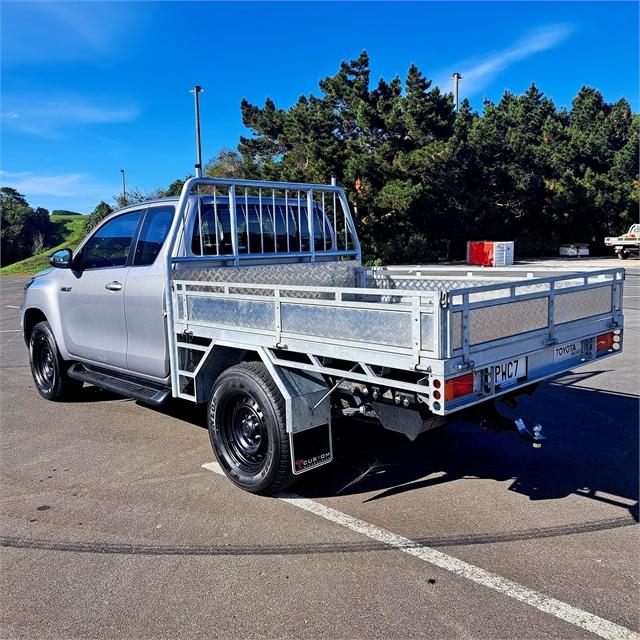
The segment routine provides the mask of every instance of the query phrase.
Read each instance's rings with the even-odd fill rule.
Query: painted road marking
[[[202,465],[202,468],[224,476],[225,475],[219,464],[216,462],[210,462],[212,463],[207,463]]]
[[[344,513],[293,493],[284,492],[276,495],[280,500],[330,521],[438,567],[508,596],[608,640],[640,640],[640,635],[632,630],[521,585],[456,558],[361,520],[355,518]],[[217,462],[202,464],[202,468],[224,476],[224,473]]]
[[[19,332],[22,330],[18,329],[13,329],[15,330],[0,330],[0,333],[11,332]]]
[[[20,307],[16,305],[5,305],[6,308],[19,309],[20,309]]]

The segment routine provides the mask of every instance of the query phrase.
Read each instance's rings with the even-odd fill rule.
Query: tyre
[[[618,252],[618,258],[622,260],[626,260],[628,258],[629,254],[626,250],[622,250]]]
[[[221,467],[232,482],[248,492],[268,494],[288,487],[295,479],[291,469],[289,438],[285,421],[285,402],[275,383],[264,365],[259,362],[247,362],[231,367],[221,374],[212,390],[208,407],[208,428],[213,451]]]
[[[29,356],[32,375],[37,389],[41,396],[52,401],[60,401],[70,397],[81,388],[82,383],[67,377],[65,369],[65,364],[61,357],[52,331],[48,322],[42,321],[33,328],[29,340]]]

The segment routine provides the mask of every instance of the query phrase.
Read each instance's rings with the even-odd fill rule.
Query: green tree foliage
[[[563,242],[589,242],[595,254],[603,250],[603,236],[620,234],[638,219],[640,120],[625,99],[608,104],[597,90],[584,86],[575,97],[570,109],[558,109],[533,83],[522,96],[506,92],[497,103],[486,101],[478,114],[465,99],[456,114],[450,94],[443,93],[413,64],[403,79],[371,81],[368,54],[364,52],[354,60],[342,62],[336,74],[320,80],[318,95],[301,96],[289,109],[279,109],[269,97],[261,108],[244,100],[240,103],[243,123],[252,134],[241,138],[237,149],[223,149],[205,165],[204,176],[329,183],[332,175],[345,187],[361,237],[365,259],[370,263],[410,263],[462,257],[467,239],[515,240],[518,256],[554,254]],[[47,210],[31,208],[22,195],[6,186],[0,192],[2,211],[2,264],[9,264],[44,246],[49,223]],[[150,192],[135,188],[113,199],[119,207],[154,198],[179,195],[186,178]],[[88,232],[113,209],[102,201],[87,219],[84,227]]]
[[[32,208],[22,194],[10,187],[1,187],[0,192],[0,208],[1,214],[0,237],[0,264],[4,266],[29,256],[43,249],[50,229],[49,212],[42,208]]]
[[[187,179],[192,176],[188,176],[183,179],[177,179],[172,182],[166,189],[160,190],[159,197],[180,196],[183,186]]]
[[[149,191],[136,187],[131,187],[124,195],[121,193],[112,197],[117,209],[127,206],[158,198],[161,193],[161,189],[157,189]]]
[[[203,173],[205,177],[219,178],[221,177],[238,179],[249,178],[254,172],[253,168],[244,166],[243,159],[241,155],[235,150],[223,149],[213,158],[206,163]]]
[[[133,187],[127,191],[124,195],[121,193],[113,197],[116,208],[120,208],[131,205],[140,203],[151,200],[167,197],[180,195],[185,182],[190,176],[183,179],[176,179],[166,188],[159,187],[152,190],[145,190],[138,187]]]
[[[52,216],[57,216],[82,215],[81,213],[73,211],[62,209],[58,209],[60,210],[53,210],[51,213]]]
[[[516,239],[518,256],[555,253],[562,242],[589,242],[594,253],[602,249],[603,236],[620,233],[638,218],[638,152],[640,116],[633,114],[626,99],[608,105],[597,90],[585,87],[575,97],[570,110],[558,109],[533,83],[522,96],[506,92],[497,104],[486,100],[481,114],[473,111],[466,100],[455,113],[450,95],[441,92],[412,64],[403,83],[398,76],[389,82],[382,79],[372,89],[368,57],[365,51],[357,59],[342,63],[336,74],[319,81],[320,95],[301,96],[289,110],[280,109],[268,98],[262,107],[241,101],[242,122],[253,134],[240,140],[237,150],[225,150],[207,165],[207,175],[327,183],[333,174],[345,188],[357,220],[366,259],[370,262],[412,262],[462,256],[467,239]]]
[[[88,215],[85,221],[85,233],[89,232],[102,220],[111,213],[113,212],[113,208],[108,204],[103,201],[101,201],[90,215]]]

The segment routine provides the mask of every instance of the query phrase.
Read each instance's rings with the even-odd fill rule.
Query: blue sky
[[[582,84],[598,88],[610,102],[626,97],[638,112],[638,4],[634,2],[452,2],[262,3],[148,2],[2,2],[2,126],[0,183],[18,188],[33,205],[89,212],[102,199],[110,201],[120,188],[120,168],[126,168],[128,185],[151,190],[193,171],[194,155],[192,86],[203,84],[202,109],[203,153],[206,160],[222,147],[234,147],[243,131],[238,104],[243,97],[261,105],[268,95],[282,108],[291,105],[301,94],[318,93],[317,80],[337,71],[340,60],[356,57],[363,48],[369,51],[374,84],[381,77],[404,76],[411,62],[446,90],[451,90],[451,72],[462,72],[461,93],[479,110],[484,97],[497,101],[505,89],[522,93],[532,81],[559,105],[568,106]]]

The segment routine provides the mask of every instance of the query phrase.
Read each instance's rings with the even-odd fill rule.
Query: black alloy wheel
[[[49,400],[58,401],[67,398],[82,387],[82,383],[67,377],[65,369],[65,363],[61,357],[52,331],[48,322],[44,321],[37,324],[33,329],[29,337],[29,355],[32,375],[37,389],[41,396]]]
[[[259,362],[245,362],[227,369],[218,378],[211,393],[208,410],[208,429],[213,450],[221,467],[229,479],[244,490],[254,493],[271,493],[289,486],[295,479],[291,467],[289,437],[286,428],[284,399],[264,365]]]

